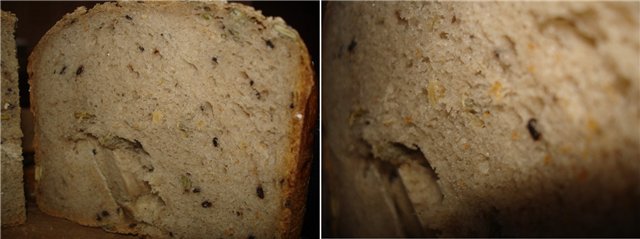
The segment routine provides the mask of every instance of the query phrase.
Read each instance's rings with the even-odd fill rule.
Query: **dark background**
[[[16,33],[17,52],[19,64],[20,104],[24,112],[28,112],[30,105],[29,98],[28,77],[26,72],[27,60],[33,48],[44,34],[59,20],[66,14],[81,6],[85,6],[89,9],[99,2],[91,1],[63,2],[27,2],[1,1],[0,6],[1,10],[13,12],[18,18]],[[320,29],[319,22],[319,11],[320,3],[316,1],[284,2],[247,1],[240,3],[252,6],[267,16],[280,16],[291,26],[299,32],[305,43],[311,56],[315,73],[316,87],[316,93],[319,88],[318,66]],[[313,161],[307,199],[307,207],[302,234],[302,238],[316,238],[320,237],[319,220],[319,128],[317,123],[313,133],[314,138]],[[30,143],[25,143],[25,162],[25,188],[26,198],[32,203],[33,197],[28,193],[32,190],[28,184],[33,181],[32,177],[33,163],[33,149]],[[22,124],[25,135],[24,140],[31,140],[32,126]],[[23,113],[23,121],[29,121],[28,114]]]

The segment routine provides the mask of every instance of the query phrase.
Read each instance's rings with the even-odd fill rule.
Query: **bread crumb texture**
[[[9,226],[24,223],[26,219],[25,208],[25,202],[23,186],[22,141],[22,132],[20,127],[21,113],[19,102],[18,73],[18,61],[16,57],[16,45],[14,35],[17,19],[13,13],[1,11],[1,44],[2,48],[1,59],[1,68],[2,73],[1,78],[1,122],[2,127],[1,132],[1,182],[1,220],[2,226]]]
[[[298,34],[279,18],[264,17],[261,13],[245,5],[214,2],[165,2],[159,3],[115,2],[98,4],[90,10],[80,8],[64,17],[42,39],[30,57],[29,71],[36,126],[37,203],[44,212],[114,232],[145,235],[156,238],[266,238],[286,236],[295,225],[283,224],[291,213],[286,202],[291,195],[297,195],[289,184],[298,161],[297,150],[302,122],[295,115],[304,111],[312,83],[308,53]]]
[[[333,2],[328,5],[323,42],[323,120],[326,131],[325,159],[330,167],[326,172],[332,232],[340,236],[639,236],[640,230],[640,2],[538,3],[506,2],[497,3],[429,2]]]

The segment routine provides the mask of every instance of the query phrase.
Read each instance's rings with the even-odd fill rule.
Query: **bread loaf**
[[[323,33],[323,124],[328,148],[324,155],[327,182],[333,235],[338,236],[556,236],[640,236],[640,3],[587,2],[545,3],[502,2],[498,3],[428,2],[334,2],[328,4]]]
[[[299,236],[309,173],[308,134],[314,118],[313,76],[306,47],[297,33],[280,18],[265,17],[251,7],[217,2],[172,2],[152,3],[120,2],[99,4],[90,10],[80,8],[66,16],[47,32],[31,54],[28,68],[32,90],[32,107],[35,117],[37,204],[44,212],[90,226],[101,227],[107,231],[145,235],[155,238],[291,238]]]
[[[23,172],[21,140],[23,135],[20,126],[20,114],[18,79],[18,62],[16,56],[16,43],[14,37],[14,32],[17,19],[14,14],[3,11],[1,13],[1,46],[2,50],[1,61],[1,65],[2,75],[1,80],[2,100],[1,119],[2,123],[1,138],[1,150],[2,154],[1,163],[2,172],[1,201],[1,218],[2,226],[22,224],[26,219],[23,180]]]

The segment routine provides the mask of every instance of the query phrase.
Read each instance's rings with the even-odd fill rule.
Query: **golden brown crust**
[[[290,155],[285,157],[294,161],[288,161],[291,168],[288,169],[289,176],[286,186],[283,191],[283,210],[280,225],[280,238],[299,238],[301,232],[305,209],[307,191],[310,173],[311,165],[313,158],[311,150],[314,137],[313,131],[316,123],[317,117],[318,90],[317,85],[314,80],[314,73],[311,67],[311,62],[308,54],[308,50],[300,38],[298,38],[302,53],[301,57],[300,78],[297,82],[298,95],[295,107],[291,114],[295,121],[292,124],[292,132],[289,136],[290,140]],[[303,116],[301,120],[295,120],[299,115]]]

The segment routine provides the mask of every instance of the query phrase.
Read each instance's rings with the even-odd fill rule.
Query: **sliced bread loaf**
[[[37,203],[44,212],[90,226],[97,226],[109,231],[147,235],[157,238],[273,238],[290,238],[299,236],[309,171],[308,136],[314,120],[313,76],[307,50],[298,33],[279,18],[264,17],[261,13],[245,5],[214,2],[168,2],[154,3],[121,2],[98,4],[90,10],[81,8],[67,15],[45,34],[30,56],[29,67],[33,111],[35,116]]]
[[[21,224],[26,220],[24,190],[23,183],[22,144],[21,140],[23,135],[20,126],[20,113],[18,79],[18,62],[16,56],[16,44],[14,36],[14,32],[17,20],[14,14],[3,11],[1,13],[1,68],[2,72],[1,81],[2,98],[1,119],[2,123],[1,136],[2,139],[0,149],[2,153],[1,164],[2,171],[1,180],[1,220],[2,226]]]
[[[329,152],[324,154],[329,166],[327,176],[334,233],[338,236],[371,236],[376,233],[387,235],[494,236],[640,236],[640,46],[640,2],[620,3],[528,3],[512,2],[490,3],[434,2],[345,2],[328,4],[323,38],[323,123]]]

